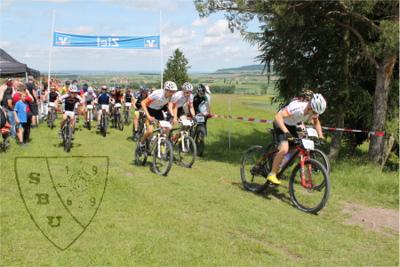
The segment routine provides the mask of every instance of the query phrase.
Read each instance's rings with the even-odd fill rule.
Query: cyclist
[[[195,95],[193,99],[193,106],[196,113],[196,114],[201,113],[204,115],[206,115],[210,114],[210,103],[209,98],[207,95],[207,89],[205,85],[204,84],[200,84],[197,89],[197,93]]]
[[[133,124],[134,130],[134,139],[137,139],[138,137],[138,132],[137,132],[139,124],[138,122],[140,114],[140,110],[142,110],[142,106],[141,105],[142,101],[148,97],[149,93],[149,89],[142,86],[140,86],[140,89],[134,94],[133,103],[135,109],[134,116],[134,126]]]
[[[277,142],[279,142],[279,149],[273,161],[272,169],[267,178],[267,180],[274,184],[279,185],[280,183],[276,176],[279,170],[283,157],[289,152],[289,144],[288,139],[293,136],[298,138],[297,131],[297,125],[300,124],[304,127],[303,123],[311,119],[319,137],[324,139],[319,117],[326,109],[326,101],[321,94],[316,93],[312,95],[311,100],[307,101],[300,99],[296,99],[280,110],[276,115],[273,123],[275,135],[277,136]]]
[[[98,127],[100,126],[100,122],[101,110],[104,109],[105,109],[106,113],[109,114],[109,106],[112,100],[110,95],[107,92],[107,86],[103,85],[101,88],[101,92],[97,99],[97,103],[99,104],[100,108],[100,112],[98,112],[97,121]]]
[[[173,110],[173,115],[174,119],[173,124],[177,124],[177,118],[186,119],[186,114],[184,110],[184,106],[187,106],[189,110],[192,117],[194,118],[195,114],[195,111],[193,107],[193,94],[192,96],[193,87],[191,83],[187,82],[185,82],[182,86],[182,90],[177,92],[172,96],[171,101],[169,104],[170,105],[170,109]]]
[[[149,123],[151,123],[155,120],[164,120],[164,116],[163,111],[169,110],[169,114],[174,114],[168,105],[170,101],[173,94],[177,91],[177,87],[175,83],[171,81],[166,81],[164,84],[163,89],[156,90],[149,95],[144,101],[142,101],[141,105],[146,115],[146,120],[147,130],[141,139],[140,146],[142,150],[145,146],[145,142],[150,135],[151,135],[153,131],[153,126]]]
[[[85,125],[89,124],[88,123],[88,118],[87,114],[88,110],[87,109],[87,105],[94,105],[94,103],[96,99],[96,95],[92,87],[88,87],[87,92],[86,91],[83,95],[85,106],[85,111],[84,109],[85,115]]]
[[[50,91],[48,95],[49,107],[54,107],[55,109],[57,108],[57,104],[59,101],[60,97],[60,93],[57,91],[55,86],[53,85],[50,86]]]
[[[71,119],[71,123],[72,129],[74,129],[75,123],[75,119],[74,121],[75,115],[75,111],[76,107],[80,105],[82,102],[82,98],[77,94],[79,94],[79,90],[76,85],[71,85],[68,93],[62,96],[60,100],[64,103],[64,109],[59,135],[62,140],[62,130],[64,126],[68,115]]]

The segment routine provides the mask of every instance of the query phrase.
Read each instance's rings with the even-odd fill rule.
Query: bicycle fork
[[[308,189],[312,189],[313,188],[312,179],[312,168],[311,164],[308,164],[306,167],[305,164],[306,157],[303,156],[305,155],[300,155],[300,159],[301,179],[301,184],[304,188]],[[308,171],[308,179],[306,176],[306,171]]]

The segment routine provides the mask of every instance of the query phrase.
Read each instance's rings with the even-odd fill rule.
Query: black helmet
[[[204,84],[199,84],[197,90],[198,93],[205,93],[206,92],[206,88]]]

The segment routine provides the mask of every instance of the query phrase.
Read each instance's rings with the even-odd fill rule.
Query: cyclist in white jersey
[[[173,95],[169,104],[171,110],[172,108],[173,112],[173,118],[174,116],[173,125],[177,124],[177,120],[180,118],[181,119],[186,119],[186,115],[184,110],[184,106],[188,107],[191,115],[194,119],[195,113],[193,106],[193,94],[192,96],[193,86],[189,82],[185,82],[182,86],[182,90],[177,92]]]
[[[272,169],[267,178],[267,180],[274,184],[279,185],[280,183],[276,176],[283,158],[289,151],[289,147],[288,138],[292,136],[297,137],[297,125],[300,124],[304,127],[303,123],[311,119],[319,137],[323,139],[324,138],[321,125],[319,119],[319,115],[325,111],[326,107],[326,101],[321,94],[313,94],[313,95],[310,101],[294,100],[284,107],[275,115],[274,123],[274,130],[279,143],[279,149],[273,161]]]
[[[175,83],[171,81],[166,81],[164,84],[164,89],[160,89],[156,90],[149,95],[146,99],[142,101],[141,105],[146,115],[146,123],[147,129],[141,139],[140,146],[144,147],[146,139],[152,134],[153,130],[153,126],[151,123],[155,120],[165,120],[164,116],[163,111],[169,110],[170,114],[173,114],[173,110],[169,109],[168,104],[170,101],[173,94],[177,91],[177,87]]]

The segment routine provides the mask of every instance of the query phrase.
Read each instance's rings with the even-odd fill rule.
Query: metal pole
[[[48,74],[48,89],[50,89],[50,79],[52,55],[52,48],[54,40],[54,34],[55,18],[55,10],[53,10],[52,17],[52,24],[50,40],[51,40],[49,50],[49,57]]]
[[[163,86],[163,55],[162,42],[161,38],[162,32],[162,10],[160,6],[159,23],[160,23],[159,28],[159,33],[160,43],[159,41],[160,47],[160,58],[161,56],[160,63],[160,80],[161,78],[160,85],[162,90]]]
[[[231,148],[231,134],[232,122],[231,105],[231,97],[229,94],[228,101],[228,108],[229,120],[228,133],[228,137],[229,143],[228,145],[230,151]]]

